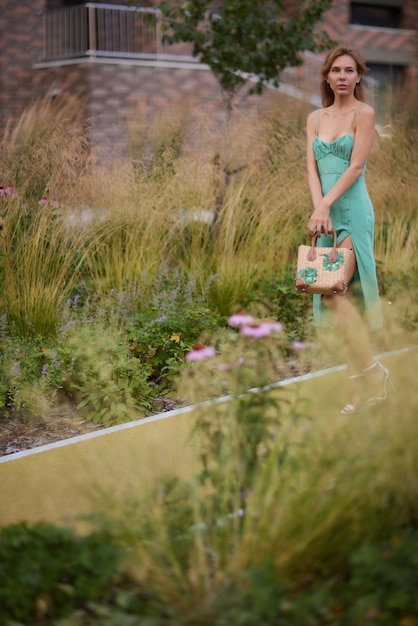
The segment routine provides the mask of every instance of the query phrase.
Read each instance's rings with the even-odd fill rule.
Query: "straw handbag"
[[[317,234],[312,237],[311,245],[300,245],[298,249],[298,254],[297,269],[295,281],[295,286],[299,291],[314,294],[328,295],[339,294],[344,295],[347,289],[350,278],[353,275],[355,267],[355,259],[354,250],[347,248],[337,248],[337,236],[335,230],[332,231],[334,239],[332,247],[316,247],[316,241],[319,235]]]

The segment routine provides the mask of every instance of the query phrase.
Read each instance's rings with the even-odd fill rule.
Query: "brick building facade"
[[[0,68],[2,88],[0,92],[0,130],[11,120],[18,118],[24,108],[36,99],[68,94],[79,96],[86,118],[92,121],[91,139],[94,145],[122,152],[127,141],[126,128],[139,103],[144,102],[150,114],[168,107],[182,95],[187,95],[202,111],[221,105],[221,93],[212,73],[194,59],[184,47],[163,48],[157,27],[153,32],[152,26],[132,21],[139,19],[138,12],[128,8],[125,0],[116,0],[81,5],[74,0],[0,0]],[[371,76],[381,80],[416,80],[418,76],[418,0],[334,0],[332,7],[325,15],[322,24],[334,40],[360,49],[372,71]],[[303,70],[288,69],[283,75],[283,90],[317,104],[318,69],[322,59],[307,53]],[[138,41],[132,39],[134,30]]]

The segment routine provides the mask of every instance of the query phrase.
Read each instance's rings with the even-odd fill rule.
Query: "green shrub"
[[[294,274],[290,267],[284,275],[270,278],[260,283],[255,291],[250,294],[250,302],[253,306],[261,305],[268,313],[272,317],[278,320],[284,325],[287,336],[293,339],[303,339],[309,336],[312,332],[310,326],[312,315],[312,299],[309,297],[305,297],[296,290],[294,284]]]
[[[0,321],[0,409],[9,406],[39,417],[43,410],[53,401],[55,393],[60,386],[61,376],[61,364],[59,358],[59,347],[54,339],[43,339],[39,337],[27,338],[22,338],[11,333],[4,316]]]
[[[117,570],[120,557],[118,549],[110,542],[108,537],[94,533],[81,538],[68,529],[61,528],[45,523],[40,523],[30,526],[25,523],[20,523],[0,529],[0,623],[5,624],[12,619],[27,624],[41,623],[45,618],[59,618],[90,601],[103,600],[108,597],[117,576]]]
[[[387,626],[398,624],[407,626],[418,623],[418,597],[416,592],[418,587],[418,536],[416,531],[399,533],[386,542],[379,545],[367,545],[361,546],[351,555],[348,581],[340,587],[341,598],[345,605],[347,612],[347,623],[351,626],[356,626],[365,622]]]
[[[414,626],[418,619],[418,604],[416,592],[418,581],[418,537],[416,532],[406,530],[379,544],[361,544],[353,551],[346,568],[325,578],[310,576],[286,579],[279,576],[273,557],[229,576],[216,592],[208,590],[206,597],[200,598],[186,595],[172,606],[163,601],[152,581],[148,587],[119,572],[120,554],[108,537],[96,533],[80,538],[70,531],[48,524],[38,523],[31,527],[25,524],[8,526],[0,531],[0,624],[33,626],[37,624],[60,626],[225,626],[232,624],[239,626],[357,626],[365,624],[372,626]],[[171,527],[172,547],[180,557],[185,537],[177,536],[178,520],[171,516],[168,523]],[[181,506],[173,507],[168,512],[182,517]],[[169,488],[167,498],[180,495]],[[150,532],[144,519],[146,536]]]
[[[277,577],[277,571],[270,560],[241,574],[233,582],[222,589],[211,606],[204,611],[199,623],[214,626],[226,626],[230,624],[245,626],[260,624],[267,626],[355,626],[366,624],[373,626],[414,626],[418,620],[418,601],[416,591],[418,583],[418,537],[416,532],[403,532],[384,543],[360,545],[351,555],[347,569],[325,579],[284,580]]]
[[[131,353],[136,356],[146,369],[151,379],[159,385],[160,389],[170,388],[171,384],[177,379],[179,370],[184,362],[184,356],[203,335],[209,335],[223,324],[224,320],[217,311],[211,310],[205,303],[203,298],[196,294],[196,289],[185,281],[181,273],[175,273],[160,277],[160,282],[156,287],[154,299],[147,303],[147,307],[134,315],[127,328],[127,333],[131,346]]]
[[[78,407],[84,410],[87,419],[108,425],[138,418],[145,410],[150,408],[150,399],[154,393],[148,381],[148,374],[142,363],[130,352],[127,337],[116,328],[102,323],[85,322],[74,325],[69,331],[61,351],[63,380],[62,385],[65,391],[76,396]]]

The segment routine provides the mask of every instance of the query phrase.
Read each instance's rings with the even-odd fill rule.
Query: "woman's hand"
[[[314,210],[311,216],[307,226],[309,234],[311,237],[318,233],[323,233],[326,235],[332,233],[333,227],[332,222],[329,216],[329,209],[322,200]]]

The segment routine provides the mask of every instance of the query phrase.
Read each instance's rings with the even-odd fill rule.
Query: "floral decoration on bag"
[[[316,282],[318,273],[316,269],[314,268],[303,268],[297,274],[299,278],[303,279],[306,283],[311,284]]]
[[[339,269],[344,263],[344,256],[340,253],[338,253],[338,258],[334,261],[330,261],[329,258],[330,254],[325,254],[324,257],[323,266],[325,270],[330,271],[334,271]]]

